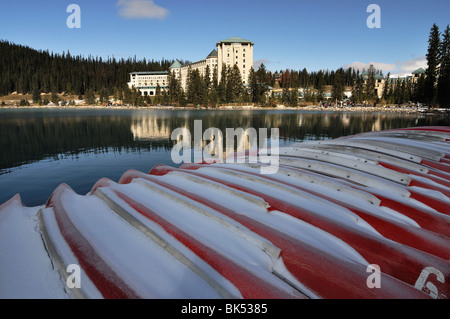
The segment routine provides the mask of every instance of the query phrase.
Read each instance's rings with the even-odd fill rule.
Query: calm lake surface
[[[174,143],[170,139],[172,131],[179,127],[187,127],[192,133],[194,120],[202,120],[203,130],[212,127],[219,128],[225,134],[226,128],[279,128],[280,136],[280,147],[307,140],[322,140],[369,131],[419,126],[449,125],[448,118],[418,115],[386,113],[326,112],[315,112],[284,110],[225,110],[217,111],[201,110],[81,109],[0,109],[0,205],[19,192],[24,203],[29,206],[43,205],[56,187],[62,183],[66,183],[79,194],[86,194],[99,178],[106,177],[118,182],[121,175],[130,168],[148,173],[154,165],[161,164],[176,166],[172,161],[170,154]]]

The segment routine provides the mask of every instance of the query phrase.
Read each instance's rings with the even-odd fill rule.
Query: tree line
[[[227,68],[222,66],[221,81],[217,81],[217,70],[211,72],[216,74],[211,78],[206,78],[195,70],[190,73],[186,92],[181,92],[181,86],[173,81],[170,91],[174,96],[166,96],[168,92],[162,90],[154,97],[142,97],[136,90],[128,89],[129,73],[136,71],[167,71],[174,60],[163,59],[159,61],[133,58],[123,59],[94,57],[72,56],[69,51],[61,54],[35,49],[5,41],[0,41],[0,95],[7,95],[13,92],[25,94],[33,94],[33,102],[41,104],[45,104],[49,102],[57,103],[61,100],[57,95],[63,92],[76,95],[90,103],[98,101],[105,103],[110,95],[126,104],[140,105],[177,102],[182,105],[187,104],[211,104],[241,102],[250,102],[267,105],[275,103],[276,97],[266,97],[267,87],[274,87],[277,82],[284,91],[282,95],[277,100],[294,102],[297,93],[292,93],[292,88],[308,87],[321,90],[324,86],[332,84],[335,77],[336,71],[328,71],[308,72],[305,68],[301,71],[287,70],[273,73],[267,70],[263,64],[256,70],[251,70],[249,77],[250,87],[246,88],[238,84],[241,80],[236,68]],[[344,78],[345,85],[351,85],[359,72],[350,69],[345,71]],[[189,62],[178,59],[183,65]],[[41,93],[47,94],[41,99]],[[27,101],[20,101],[25,105]]]
[[[256,72],[252,67],[249,73],[249,84],[244,86],[238,65],[231,67],[224,64],[221,67],[220,80],[217,66],[212,71],[208,65],[204,73],[196,69],[188,68],[186,88],[183,89],[180,79],[176,77],[174,73],[169,73],[169,82],[167,96],[169,103],[183,106],[188,104],[216,106],[217,104],[234,103],[247,103],[266,104],[266,94],[269,89],[267,70],[262,64]]]
[[[428,65],[424,78],[421,84],[421,92],[423,100],[429,105],[438,105],[446,108],[450,108],[450,25],[448,25],[441,35],[438,25],[434,24],[431,29],[428,42],[428,51],[426,56]]]
[[[37,50],[5,41],[0,41],[0,96],[13,92],[33,94],[33,100],[37,103],[58,102],[58,93],[63,92],[75,94],[90,104],[96,103],[98,96],[101,103],[108,103],[110,95],[125,104],[140,105],[171,104],[183,106],[187,104],[212,106],[227,103],[253,103],[266,106],[274,106],[279,103],[296,106],[301,98],[306,101],[316,103],[325,99],[330,88],[332,100],[343,100],[345,89],[352,88],[352,103],[367,101],[378,103],[401,104],[413,101],[450,108],[450,26],[441,34],[438,27],[435,23],[431,29],[428,42],[427,67],[425,74],[416,81],[410,78],[391,79],[389,74],[384,78],[382,71],[371,69],[362,71],[352,68],[333,70],[324,70],[308,72],[305,67],[302,71],[290,70],[270,72],[263,63],[257,69],[250,69],[248,84],[242,86],[242,79],[238,66],[219,66],[221,72],[216,68],[202,73],[198,70],[189,69],[185,91],[179,80],[173,74],[169,74],[169,89],[165,90],[157,87],[155,96],[141,96],[140,92],[134,88],[128,89],[129,73],[136,71],[167,71],[174,60],[163,59],[159,61],[133,58],[118,60],[112,57],[106,60],[96,57],[71,56],[69,52],[57,54]],[[380,75],[385,84],[380,98],[376,86]],[[279,89],[277,93],[267,94],[271,87]],[[39,96],[43,92],[49,94],[45,101]],[[182,64],[188,63],[180,59]]]
[[[0,95],[5,95],[15,92],[24,94],[38,92],[51,94],[65,92],[81,96],[90,90],[98,93],[104,88],[111,96],[115,89],[124,89],[129,81],[129,73],[137,70],[144,71],[160,71],[167,70],[174,61],[163,59],[159,61],[133,58],[123,59],[109,58],[104,60],[100,57],[92,57],[72,56],[69,51],[59,54],[46,51],[39,51],[26,46],[14,44],[7,41],[0,41]]]

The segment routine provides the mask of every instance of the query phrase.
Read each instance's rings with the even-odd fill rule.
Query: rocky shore
[[[189,106],[185,107],[163,106],[138,107],[130,106],[106,106],[88,105],[66,106],[28,106],[24,107],[18,106],[9,106],[0,107],[0,109],[35,109],[39,108],[44,109],[154,109],[177,110],[248,110],[286,110],[309,111],[336,112],[383,112],[387,113],[426,114],[439,114],[450,115],[450,110],[446,109],[430,109],[417,107],[401,106],[379,106],[375,107],[355,106],[331,107],[316,106],[314,105],[299,107],[291,107],[282,105],[275,107],[262,107],[250,105],[229,106],[209,107],[199,107]]]

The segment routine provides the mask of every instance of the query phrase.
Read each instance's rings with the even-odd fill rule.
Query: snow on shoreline
[[[326,107],[317,106],[295,107],[290,107],[281,105],[277,107],[260,107],[249,105],[245,106],[222,106],[214,108],[200,107],[186,107],[164,106],[135,107],[133,106],[33,106],[29,107],[9,106],[0,107],[0,109],[49,109],[53,110],[58,109],[70,109],[79,110],[90,109],[121,110],[130,110],[128,109],[142,110],[208,110],[212,111],[217,110],[265,110],[269,111],[273,110],[302,111],[333,112],[355,112],[378,113],[420,114],[440,114],[438,113],[427,113],[425,109],[416,108],[391,106],[367,107],[358,106],[352,107]],[[436,111],[441,111],[444,115],[446,110],[440,109]]]

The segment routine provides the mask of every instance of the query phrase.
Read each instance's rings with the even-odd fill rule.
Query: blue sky
[[[373,63],[387,73],[400,74],[407,73],[420,66],[426,66],[425,59],[427,41],[431,26],[435,23],[443,30],[450,21],[450,1],[446,0],[341,0],[317,0],[313,1],[295,0],[231,0],[225,1],[147,0],[16,0],[3,2],[0,6],[0,39],[40,49],[61,53],[68,50],[74,55],[126,58],[135,56],[139,59],[183,59],[193,61],[202,60],[214,48],[217,41],[236,36],[251,40],[255,43],[254,58],[256,63],[264,62],[269,70],[298,69],[318,70],[352,66],[362,66]],[[81,28],[68,29],[66,21],[71,13],[65,11],[70,4],[77,4],[81,9]],[[381,28],[369,29],[366,22],[371,13],[365,11],[370,4],[378,4],[381,10]]]

